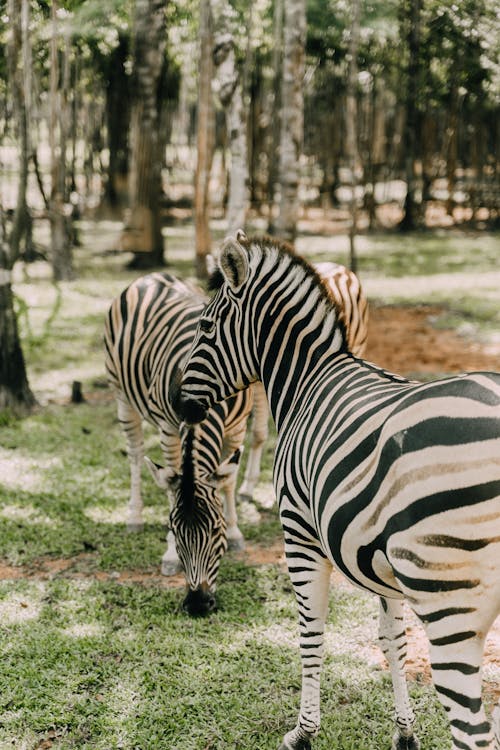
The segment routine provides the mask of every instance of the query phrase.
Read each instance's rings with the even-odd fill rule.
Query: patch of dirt
[[[422,375],[440,375],[481,370],[500,370],[500,352],[491,351],[494,347],[489,347],[487,353],[482,345],[458,334],[454,330],[434,328],[433,323],[445,312],[441,307],[426,306],[408,307],[371,305],[370,312],[368,340],[365,358],[386,370],[412,378]]]

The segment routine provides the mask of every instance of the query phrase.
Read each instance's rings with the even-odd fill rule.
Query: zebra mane
[[[194,514],[195,506],[195,473],[193,453],[194,434],[195,428],[191,426],[186,431],[183,443],[182,469],[180,479],[180,498],[182,502],[183,510],[186,515],[190,515]]]

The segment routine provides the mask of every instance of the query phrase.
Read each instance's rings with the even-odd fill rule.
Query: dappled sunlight
[[[76,366],[71,367],[69,366],[62,369],[54,369],[41,373],[30,372],[30,382],[34,390],[39,401],[43,403],[51,399],[58,398],[63,398],[69,400],[71,396],[71,390],[73,381],[89,381],[98,378],[104,378],[104,366],[100,352],[93,355],[86,354],[86,366],[80,363]]]
[[[10,489],[20,489],[24,491],[41,490],[45,487],[51,472],[62,465],[61,459],[55,456],[39,457],[35,459],[24,455],[18,450],[7,450],[0,447],[0,484]]]
[[[3,626],[10,626],[24,623],[35,620],[40,616],[43,604],[42,600],[46,591],[45,583],[37,582],[24,592],[14,591],[0,601],[0,621]]]
[[[123,504],[113,508],[107,508],[99,505],[88,507],[83,510],[84,515],[95,523],[116,524],[122,524],[126,523],[127,515],[127,505]],[[143,513],[144,522],[150,524],[166,524],[168,520],[167,502],[164,507],[150,506],[145,507]]]
[[[96,623],[76,623],[71,626],[62,630],[63,634],[73,638],[101,637],[105,635],[105,629],[100,625]]]
[[[50,527],[57,528],[59,525],[58,521],[42,514],[35,508],[32,505],[22,506],[12,504],[0,508],[0,517],[4,518],[8,520],[17,522],[21,521],[25,524],[38,525],[43,525]]]

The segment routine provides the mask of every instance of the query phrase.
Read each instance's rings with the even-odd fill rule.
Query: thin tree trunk
[[[13,109],[17,122],[20,144],[20,171],[17,200],[11,236],[7,237],[5,214],[0,204],[0,410],[9,410],[21,414],[30,410],[37,403],[29,386],[25,363],[20,341],[13,301],[11,282],[11,271],[19,255],[19,247],[22,234],[26,229],[27,206],[26,201],[26,191],[28,171],[28,125],[29,95],[27,87],[31,85],[27,65],[29,61],[28,41],[29,13],[29,0],[9,0],[10,33],[6,47],[7,65],[10,87],[13,97]]]
[[[161,265],[165,262],[160,210],[162,156],[160,152],[159,125],[160,120],[158,91],[163,67],[166,38],[165,0],[136,0],[134,39],[134,70],[133,101],[131,121],[131,161],[129,187],[130,191],[130,213],[122,237],[122,248],[135,254],[130,266],[142,268]]]
[[[268,214],[269,218],[268,229],[271,235],[275,230],[273,211],[274,207],[276,186],[279,178],[279,162],[275,155],[279,152],[281,125],[281,102],[283,55],[283,32],[284,0],[275,0],[274,5],[273,28],[274,42],[272,60],[272,68],[274,72],[273,85],[267,104],[269,117],[271,124],[269,129],[268,146],[269,159],[268,172]]]
[[[304,125],[303,85],[305,65],[306,18],[305,0],[286,0],[284,7],[284,44],[282,78],[281,125],[279,163],[279,177],[280,191],[279,212],[275,225],[276,233],[284,239],[293,243],[296,237],[299,206],[300,159],[302,152]]]
[[[214,2],[214,8],[218,11],[215,23],[217,31],[214,35],[213,57],[215,66],[215,75],[218,82],[218,94],[226,116],[226,126],[231,158],[227,212],[227,234],[233,234],[240,228],[245,228],[248,205],[248,160],[246,114],[243,99],[242,78],[237,66],[234,39],[230,29],[226,13],[226,1],[221,3]]]
[[[53,0],[52,5],[51,63],[50,72],[50,122],[49,139],[51,159],[51,194],[49,204],[49,219],[50,223],[53,276],[56,281],[74,279],[72,251],[70,239],[69,222],[70,218],[66,215],[65,206],[66,152],[67,129],[66,124],[67,96],[69,72],[69,43],[67,39],[63,53],[64,66],[62,74],[62,84],[59,83],[60,70],[58,46],[57,1]]]
[[[358,145],[357,140],[358,126],[357,90],[358,68],[357,58],[358,54],[360,27],[360,0],[352,0],[351,5],[352,12],[351,29],[349,44],[349,64],[346,103],[346,149],[349,161],[350,183],[351,190],[350,207],[351,218],[349,234],[350,254],[350,268],[355,274],[357,270],[357,261],[355,247],[355,239],[357,232],[357,225],[358,219],[356,191],[357,183],[358,153]]]
[[[31,79],[31,68],[30,51],[28,35],[29,19],[29,4],[27,0],[9,0],[9,14],[11,29],[11,34],[7,45],[8,49],[7,61],[11,86],[14,114],[19,142],[19,175],[17,189],[17,198],[9,240],[10,247],[11,267],[20,254],[22,237],[26,235],[29,217],[26,195],[27,191],[30,144],[29,133],[29,110]]]
[[[210,0],[200,0],[200,49],[197,124],[197,162],[195,176],[195,193],[194,200],[195,222],[196,272],[197,278],[205,278],[207,274],[206,257],[211,249],[211,241],[209,223],[209,185],[214,145],[215,117],[212,93],[213,61],[213,40],[212,17]]]
[[[415,167],[417,159],[420,155],[420,113],[418,107],[418,99],[420,87],[420,33],[422,0],[409,0],[410,6],[408,20],[408,37],[409,59],[406,86],[406,118],[404,135],[405,151],[405,166],[407,189],[404,207],[404,214],[399,228],[404,231],[415,229],[420,221],[420,206],[417,197],[418,184]]]

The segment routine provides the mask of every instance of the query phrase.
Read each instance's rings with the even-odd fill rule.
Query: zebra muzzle
[[[216,600],[214,594],[208,590],[203,586],[201,586],[196,589],[189,591],[182,604],[183,610],[193,617],[205,616],[216,609]]]

